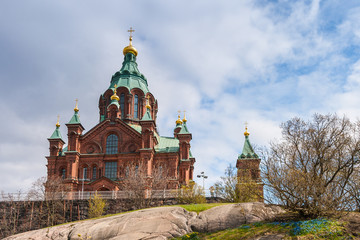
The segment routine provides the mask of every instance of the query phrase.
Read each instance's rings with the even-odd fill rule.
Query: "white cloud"
[[[177,110],[187,110],[188,126],[193,135],[192,151],[197,160],[195,172],[205,171],[209,176],[208,183],[212,183],[221,176],[228,163],[235,164],[243,145],[244,122],[249,121],[250,138],[253,144],[266,145],[271,139],[280,137],[279,124],[294,116],[307,117],[316,112],[340,111],[355,117],[359,115],[358,104],[360,67],[357,52],[345,51],[348,47],[358,43],[360,30],[358,9],[355,2],[348,7],[341,5],[344,14],[330,8],[340,8],[333,2],[316,0],[303,2],[281,1],[273,2],[233,1],[221,2],[195,1],[142,1],[129,3],[85,1],[74,2],[70,1],[49,4],[44,1],[36,1],[21,7],[12,2],[0,3],[0,78],[2,85],[0,92],[0,112],[6,117],[0,118],[0,164],[8,169],[7,174],[1,176],[0,190],[14,191],[30,185],[30,180],[44,175],[48,144],[46,139],[53,132],[57,113],[61,116],[61,132],[66,140],[66,129],[64,125],[73,115],[74,98],[78,98],[82,123],[87,131],[98,122],[98,98],[108,87],[113,73],[120,69],[123,57],[122,50],[128,43],[127,29],[131,26],[135,27],[134,44],[139,51],[138,62],[140,71],[147,77],[150,90],[159,101],[158,125],[162,135],[172,136]],[[332,22],[332,16],[337,17],[336,22]],[[328,16],[332,10],[337,13]]]

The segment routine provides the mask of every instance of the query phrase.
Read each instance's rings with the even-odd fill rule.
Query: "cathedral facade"
[[[158,109],[158,102],[148,88],[148,82],[144,75],[140,73],[136,60],[138,52],[132,45],[132,37],[130,32],[130,44],[123,49],[124,59],[121,69],[113,75],[108,89],[99,97],[99,123],[85,133],[78,114],[79,110],[77,103],[72,117],[69,122],[65,124],[67,128],[67,146],[61,135],[59,121],[57,122],[55,131],[48,140],[50,144],[50,155],[46,157],[48,162],[47,167],[48,179],[59,176],[74,192],[83,189],[87,191],[114,191],[121,190],[121,182],[129,176],[129,169],[133,167],[141,169],[147,177],[151,178],[154,171],[166,173],[167,177],[164,180],[168,189],[176,189],[181,185],[186,185],[192,180],[195,160],[190,151],[190,142],[193,135],[188,131],[185,115],[182,121],[179,114],[174,131],[174,137],[159,136],[156,122]]]

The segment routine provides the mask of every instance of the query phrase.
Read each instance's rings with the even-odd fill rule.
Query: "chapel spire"
[[[258,156],[254,151],[249,139],[249,137],[250,133],[248,132],[247,121],[245,124],[245,133],[244,131],[245,140],[243,148],[242,153],[239,157],[240,158],[258,158]]]
[[[59,129],[60,128],[59,117],[60,117],[58,114],[57,118],[57,122],[55,126],[56,126],[56,128],[53,133],[49,139],[61,139],[62,141],[62,137]]]
[[[79,110],[78,105],[78,99],[75,99],[76,103],[76,105],[74,109],[74,114],[68,124],[81,124],[80,121],[79,115],[78,114]]]

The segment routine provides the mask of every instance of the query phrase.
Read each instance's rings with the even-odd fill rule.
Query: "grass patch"
[[[228,204],[232,204],[230,203],[205,203],[201,204],[197,204],[181,205],[172,205],[175,206],[181,207],[188,211],[192,212],[196,212],[197,214],[201,212],[209,209],[214,207]]]
[[[279,222],[246,224],[234,229],[229,229],[213,233],[192,233],[175,239],[184,240],[188,239],[197,240],[205,239],[218,240],[252,239],[258,237],[271,234],[282,234],[284,239],[330,239],[334,240],[351,239],[355,239],[351,234],[347,233],[344,223],[335,220],[321,219],[306,220],[302,221]]]

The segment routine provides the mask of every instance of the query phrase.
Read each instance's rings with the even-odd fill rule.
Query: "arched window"
[[[96,179],[96,177],[97,169],[95,165],[92,170],[92,179]]]
[[[118,137],[114,134],[112,134],[108,136],[106,142],[106,154],[117,154],[118,152]]]
[[[83,170],[83,179],[87,179],[87,169],[88,171],[87,167],[84,167]]]
[[[135,95],[134,102],[134,118],[138,118],[138,95]]]
[[[121,118],[125,118],[125,95],[123,92],[120,96],[120,102],[121,114]]]
[[[64,179],[66,178],[66,170],[67,169],[63,168],[61,170],[61,178]]]

